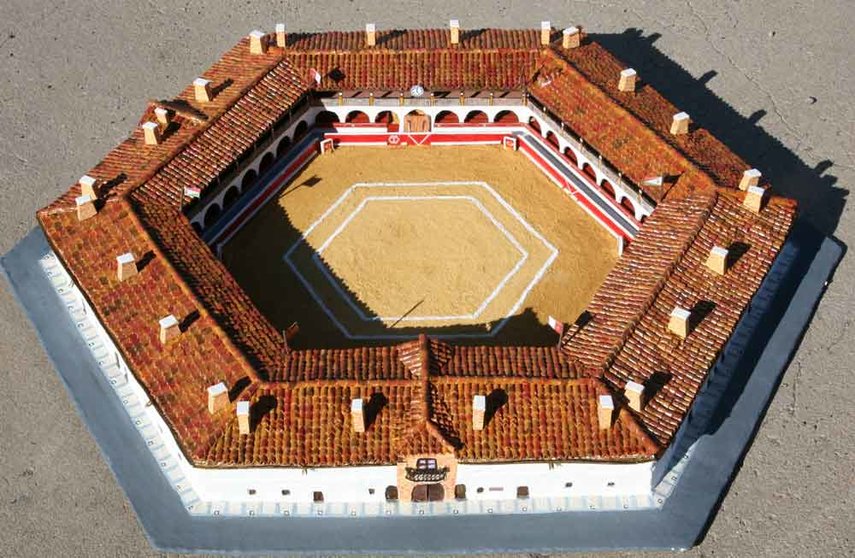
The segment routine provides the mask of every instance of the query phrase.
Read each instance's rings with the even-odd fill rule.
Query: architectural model
[[[37,216],[52,250],[40,262],[106,378],[189,514],[205,516],[375,516],[491,514],[653,509],[667,501],[732,361],[745,346],[737,333],[790,231],[797,205],[772,193],[763,176],[577,27],[556,30],[548,21],[535,30],[465,30],[453,19],[447,29],[383,31],[370,24],[358,32],[293,33],[252,31],[174,99],[150,101],[133,133]]]

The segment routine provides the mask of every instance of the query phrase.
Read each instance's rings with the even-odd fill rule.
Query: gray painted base
[[[843,252],[841,246],[799,223],[783,250],[772,301],[760,318],[716,413],[715,427],[700,438],[677,486],[660,510],[575,512],[542,514],[438,517],[328,518],[272,518],[192,517],[188,515],[92,358],[37,262],[49,249],[40,228],[32,230],[0,263],[13,291],[32,323],[78,410],[138,516],[152,546],[164,551],[246,553],[340,553],[533,552],[641,548],[686,549],[701,540],[746,452],[783,373]]]

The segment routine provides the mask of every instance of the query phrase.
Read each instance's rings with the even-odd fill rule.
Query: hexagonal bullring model
[[[678,479],[699,423],[683,423],[695,404],[714,395],[705,384],[787,237],[795,211],[794,202],[774,195],[761,175],[577,28],[461,33],[455,23],[450,30],[295,34],[253,32],[173,100],[150,102],[133,134],[37,217],[53,250],[41,263],[188,513],[196,515],[339,515],[456,514],[657,509]]]

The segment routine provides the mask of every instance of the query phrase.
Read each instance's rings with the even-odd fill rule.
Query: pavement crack
[[[791,402],[787,410],[790,417],[794,417],[798,406],[798,389],[802,371],[802,367],[801,362],[795,362],[796,370],[793,378]]]
[[[692,17],[697,20],[701,27],[705,41],[709,44],[713,51],[723,58],[759,91],[769,100],[773,112],[778,118],[784,126],[788,133],[794,137],[796,144],[793,149],[798,150],[802,143],[801,134],[798,133],[794,126],[790,124],[771,92],[765,88],[762,84],[747,71],[740,66],[736,61],[719,47],[716,41],[712,36],[709,27],[703,17],[697,10],[691,0],[685,0],[685,3],[689,10]]]

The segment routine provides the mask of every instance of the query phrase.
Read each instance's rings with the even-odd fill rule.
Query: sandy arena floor
[[[224,248],[222,259],[263,312],[281,329],[298,320],[301,330],[296,346],[334,346],[411,337],[421,331],[486,343],[552,343],[556,337],[545,325],[548,314],[572,322],[582,311],[616,259],[616,240],[534,167],[523,155],[496,147],[349,147],[315,159]]]

